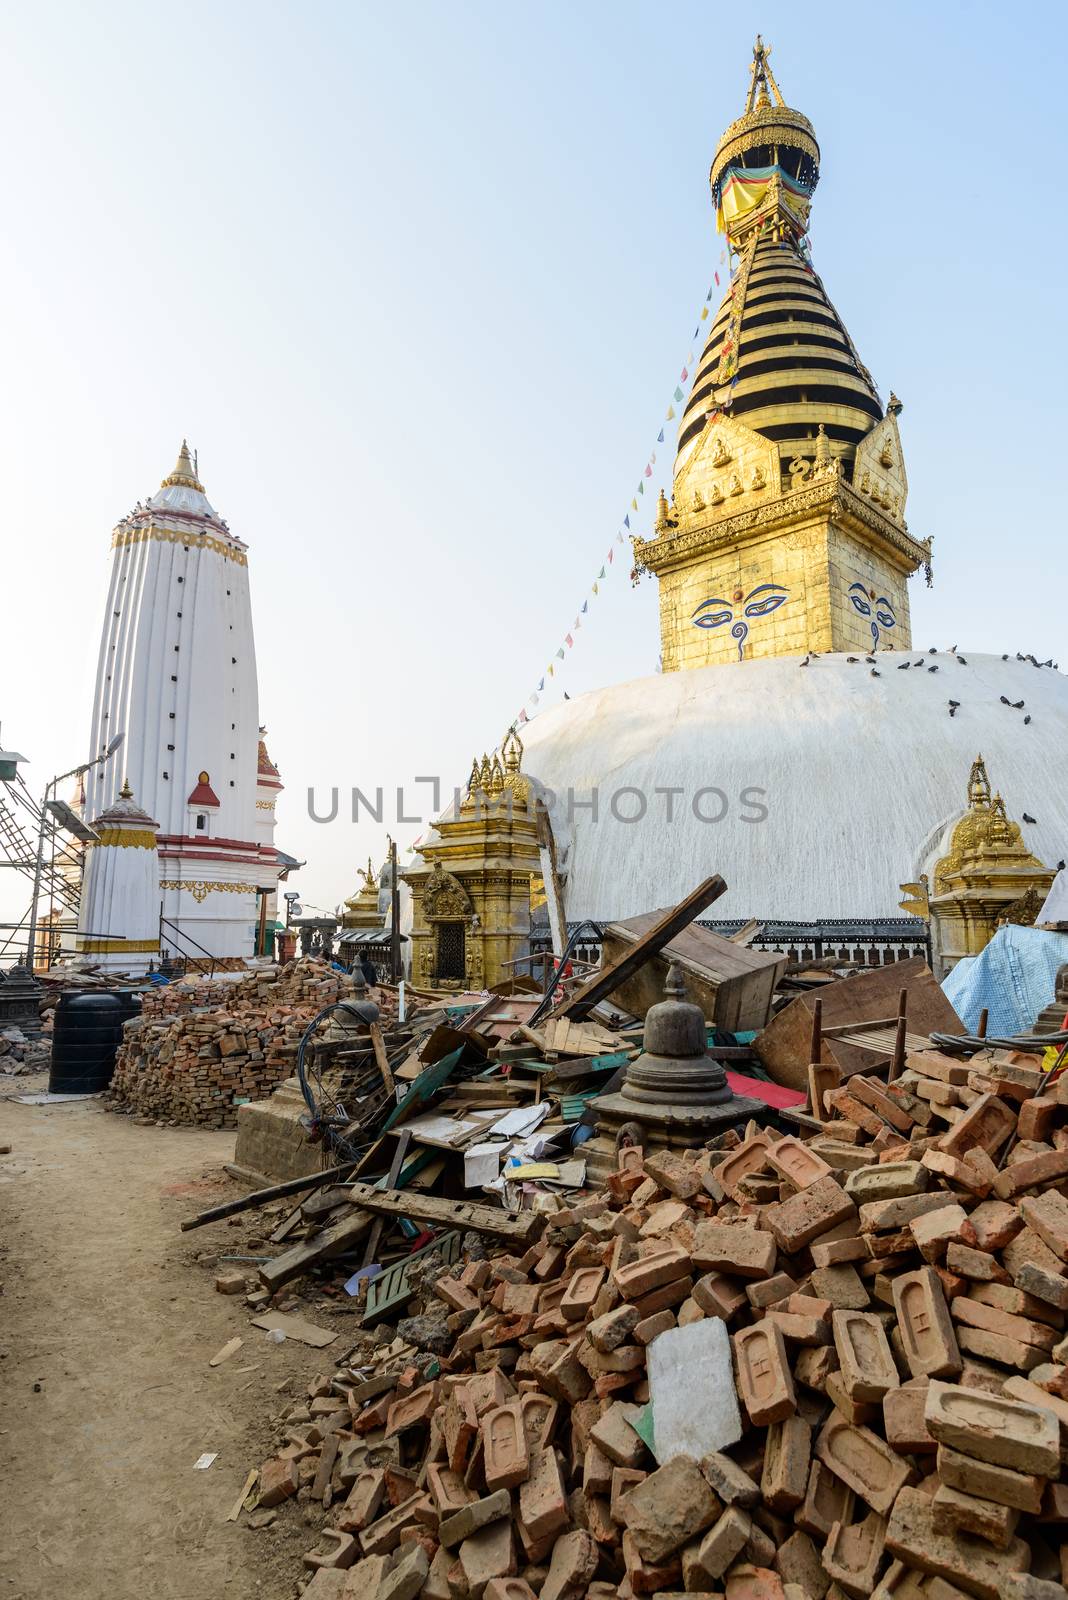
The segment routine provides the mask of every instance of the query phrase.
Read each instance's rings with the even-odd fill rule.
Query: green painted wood
[[[370,1326],[406,1305],[413,1293],[408,1280],[412,1266],[433,1252],[447,1265],[453,1265],[460,1257],[461,1233],[453,1229],[418,1251],[393,1264],[369,1282],[362,1325]]]
[[[428,1101],[431,1097],[448,1079],[459,1064],[463,1051],[462,1046],[426,1069],[415,1079],[406,1095],[391,1111],[382,1125],[383,1132],[395,1126]]]

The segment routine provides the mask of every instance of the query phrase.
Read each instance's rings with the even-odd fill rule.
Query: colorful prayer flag
[[[604,580],[606,576],[606,570],[603,565],[599,572],[598,577],[599,580]]]
[[[682,389],[677,386],[673,394],[673,398],[676,403],[681,403],[684,397]]]
[[[581,610],[582,614],[586,614],[588,609],[588,600],[583,602]]]
[[[637,493],[644,496],[644,482],[639,482]]]
[[[621,531],[620,533],[617,534],[617,542],[623,545],[624,541],[624,537]]]
[[[657,442],[663,443],[665,440],[665,433],[663,427],[662,427],[658,434],[657,438]]]
[[[558,659],[564,659],[565,653],[563,647],[557,649],[556,655]],[[571,643],[570,636],[568,637],[568,642]]]
[[[530,703],[536,705],[539,703],[539,695],[537,692],[533,692],[530,697]]]
[[[631,507],[634,511],[638,511],[638,507],[636,498],[632,498]]]
[[[554,676],[554,664],[550,663],[547,670],[549,676]]]
[[[669,421],[674,419],[676,415],[673,405],[672,407],[670,404],[665,419]]]
[[[629,512],[624,519],[624,524],[629,530],[630,524]]]
[[[529,720],[525,709],[521,709],[519,715],[519,719],[520,723],[525,723]]]
[[[539,681],[538,688],[539,691],[543,690],[545,681],[544,675],[543,678]]]
[[[720,276],[717,270],[714,275],[715,279],[715,284],[719,287],[720,281]]]
[[[595,581],[592,586],[592,591],[595,596],[599,593],[599,587],[597,582]]]
[[[565,635],[565,641],[569,649],[573,647],[574,641],[571,633],[570,632]],[[562,657],[563,654],[562,649],[559,653]]]
[[[611,547],[607,554],[607,560],[610,565],[614,561],[614,551]]]
[[[700,321],[706,320],[709,314],[707,304],[702,310],[700,316]]]

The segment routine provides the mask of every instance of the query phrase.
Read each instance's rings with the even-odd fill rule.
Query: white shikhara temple
[[[122,788],[158,829],[159,893],[149,919],[157,930],[162,906],[162,948],[189,957],[239,958],[253,956],[263,896],[270,923],[282,864],[273,843],[275,801],[282,785],[266,751],[259,722],[257,675],[245,544],[233,535],[208,500],[184,441],[175,467],[156,494],[122,520],[113,533],[111,567],[95,688],[91,748],[102,751],[119,734],[124,735],[120,758],[87,774],[85,814],[90,821],[114,809]],[[131,970],[148,960],[144,927],[97,926],[102,910],[83,895],[78,951],[114,962],[128,956]]]

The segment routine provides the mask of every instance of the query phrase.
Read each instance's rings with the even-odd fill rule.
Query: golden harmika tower
[[[809,119],[785,105],[758,36],[744,114],[723,133],[709,175],[719,230],[727,235],[733,279],[710,329],[680,426],[671,505],[661,494],[654,538],[634,540],[637,565],[659,579],[663,671],[752,658],[832,651],[911,648],[907,579],[930,560],[930,546],[911,537],[904,518],[907,484],[897,420],[901,406],[891,392],[885,411],[871,378],[808,259],[806,237],[811,197],[819,177],[819,149]]]

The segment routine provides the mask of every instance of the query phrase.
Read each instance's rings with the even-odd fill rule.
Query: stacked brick
[[[254,970],[233,981],[188,980],[145,993],[141,1015],[125,1025],[110,1091],[112,1107],[160,1120],[218,1128],[235,1126],[237,1103],[267,1095],[294,1071],[298,1042],[308,1022],[324,1005],[353,996],[352,978],[310,958],[286,966]]]
[[[1068,1500],[1068,1086],[1050,1085],[1033,1066],[991,1057],[968,1065],[930,1054],[875,1098],[854,1078],[822,1131],[805,1141],[755,1129],[688,1156],[624,1151],[604,1193],[552,1213],[540,1240],[522,1256],[471,1257],[430,1283],[376,1369],[361,1361],[325,1377],[283,1418],[280,1450],[260,1468],[259,1504],[320,1500],[330,1521],[306,1562],[313,1575],[306,1600],[600,1600],[669,1593],[712,1593],[730,1600],[1066,1600]],[[723,1356],[718,1369],[668,1367],[675,1410],[724,1413],[726,1433],[707,1454],[653,1453],[664,1391],[656,1341],[702,1338]],[[931,1083],[953,1088],[957,1097],[931,1097]]]

